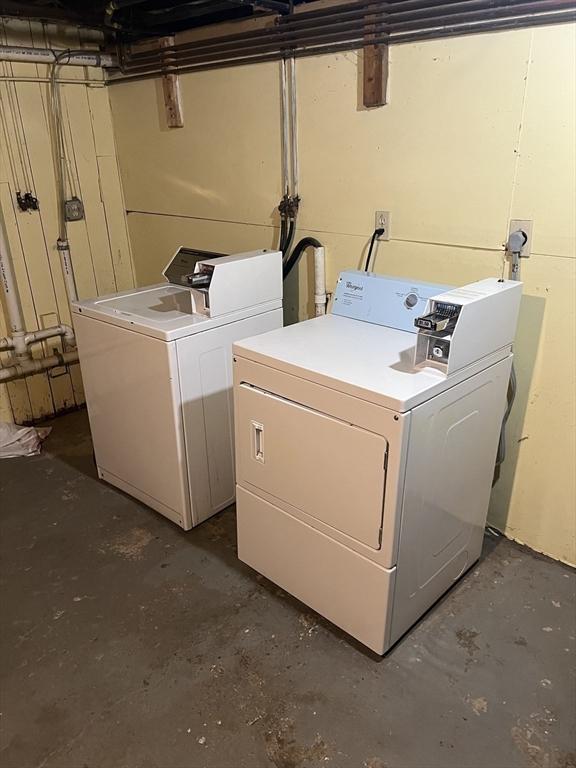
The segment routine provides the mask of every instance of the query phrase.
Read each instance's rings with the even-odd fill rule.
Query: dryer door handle
[[[252,434],[252,440],[253,458],[257,461],[264,463],[264,428],[263,424],[253,421],[251,422]]]

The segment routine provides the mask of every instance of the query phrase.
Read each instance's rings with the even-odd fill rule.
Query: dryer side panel
[[[500,427],[505,408],[506,391],[510,374],[512,360],[511,356],[413,410],[407,460],[405,488],[402,512],[392,624],[392,642],[398,639],[480,556],[489,501]]]

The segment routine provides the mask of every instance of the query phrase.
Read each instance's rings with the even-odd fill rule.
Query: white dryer
[[[132,495],[187,530],[234,502],[235,492],[234,470],[231,344],[237,339],[282,327],[282,253],[261,251],[218,257],[188,248],[179,248],[164,273],[169,282],[73,304],[73,317],[96,461],[99,477]]]
[[[242,560],[381,655],[480,557],[500,427],[504,413],[521,289],[519,282],[487,280],[458,289],[350,271],[339,276],[331,314],[234,343],[238,552]]]

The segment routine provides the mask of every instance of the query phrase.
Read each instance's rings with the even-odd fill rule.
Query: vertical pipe
[[[22,308],[14,273],[13,266],[8,244],[3,217],[0,213],[0,277],[5,298],[8,315],[11,336],[25,333]]]
[[[297,102],[296,79],[296,60],[293,56],[290,61],[290,77],[291,137],[291,155],[292,177],[292,196],[298,197],[299,174],[298,161],[298,146],[297,123]]]
[[[520,253],[513,250],[510,254],[510,275],[509,279],[515,281],[520,281]]]
[[[57,242],[57,246],[60,256],[62,269],[69,301],[76,301],[78,298],[76,284],[71,259],[68,241],[67,239],[58,238]]]
[[[326,303],[327,299],[326,292],[325,269],[325,254],[324,247],[314,247],[314,290],[315,316],[320,316],[326,314]]]
[[[289,121],[287,91],[287,83],[286,60],[282,58],[280,63],[281,85],[281,109],[282,131],[282,162],[283,184],[283,194],[290,195],[289,147]]]

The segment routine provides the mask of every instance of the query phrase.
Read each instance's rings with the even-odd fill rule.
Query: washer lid
[[[234,344],[234,354],[383,406],[404,413],[510,354],[510,346],[448,377],[433,368],[414,369],[413,364],[416,334],[331,314],[320,317],[243,340]]]
[[[161,324],[177,320],[190,321],[193,311],[190,289],[184,289],[171,285],[161,285],[124,294],[94,300],[93,307],[115,313]]]
[[[166,341],[170,341],[227,324],[250,316],[281,307],[281,300],[275,301],[212,318],[192,311],[192,298],[190,289],[164,283],[92,299],[72,303],[73,314],[79,314],[116,325]]]

